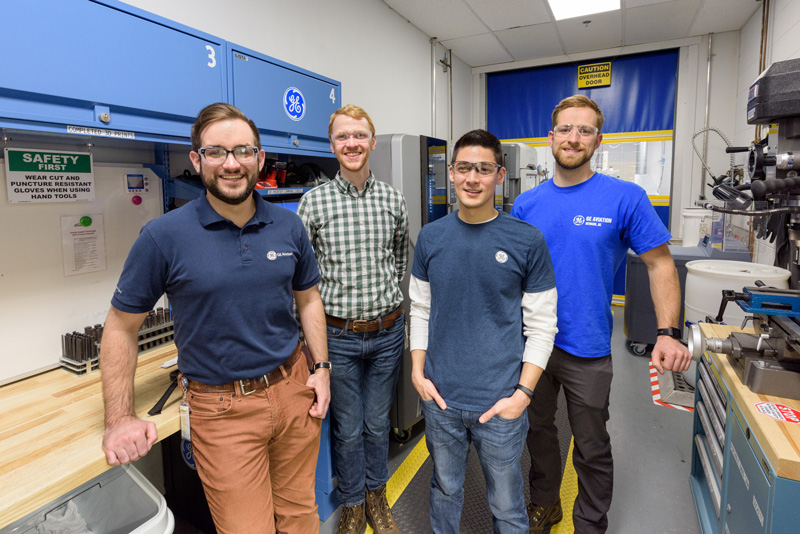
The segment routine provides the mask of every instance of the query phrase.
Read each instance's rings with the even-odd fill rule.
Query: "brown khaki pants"
[[[239,390],[221,393],[201,393],[189,390],[187,397],[191,411],[191,434],[196,463],[210,509],[219,533],[244,534],[284,533],[289,534],[313,534],[319,532],[319,519],[315,502],[315,473],[320,440],[321,420],[309,416],[308,412],[314,400],[314,389],[304,385],[310,373],[303,357],[293,365],[291,375],[264,389],[245,395]]]

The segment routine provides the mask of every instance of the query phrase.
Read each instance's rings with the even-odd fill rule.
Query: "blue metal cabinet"
[[[707,434],[707,428],[710,424],[704,425],[700,415],[700,405],[705,406],[706,418],[716,417],[717,410],[716,405],[721,402],[717,391],[714,386],[706,382],[709,378],[708,363],[705,357],[697,365],[698,370],[695,392],[695,413],[693,427],[693,447],[690,486],[692,491],[701,529],[705,533],[716,533],[720,519],[722,498],[723,478],[717,471],[714,465],[714,456],[712,452],[710,439],[715,439]],[[728,450],[727,439],[723,443],[719,444],[724,450]]]
[[[322,521],[327,520],[339,505],[339,496],[337,490],[337,481],[332,441],[331,416],[329,411],[326,417],[322,422],[320,445],[315,476],[315,500],[318,507],[318,513]]]
[[[698,365],[695,419],[693,427],[693,446],[690,484],[701,529],[704,534],[793,534],[800,531],[800,481],[782,475],[776,468],[783,461],[785,474],[792,474],[787,465],[793,463],[794,449],[786,450],[785,445],[777,463],[771,461],[765,451],[772,450],[774,455],[777,442],[787,438],[774,432],[764,434],[764,424],[754,412],[753,404],[769,397],[752,394],[742,384],[724,355],[706,353]],[[721,478],[714,470],[709,434],[718,434],[713,417],[718,417],[716,423],[724,434],[722,447],[723,469]],[[711,424],[703,423],[701,403]],[[760,443],[753,429],[758,429],[766,443]],[[731,327],[716,326],[732,330],[737,330]]]
[[[239,108],[253,120],[260,131],[262,144],[267,151],[271,150],[282,153],[291,153],[332,157],[327,132],[330,115],[341,106],[341,83],[277,60],[231,43],[227,43],[229,76],[228,80],[231,103]]]
[[[0,56],[0,108],[1,126],[64,132],[64,125],[153,134],[155,139],[175,137],[188,138],[191,125],[198,111],[208,103],[227,100],[225,41],[112,0],[27,0],[23,2],[5,2],[0,20],[0,33],[6,41],[18,44]],[[135,138],[149,140],[147,135]]]
[[[727,484],[726,507],[722,520],[723,532],[734,534],[753,534],[766,532],[766,514],[771,508],[771,484],[760,464],[759,459],[749,443],[742,426],[747,427],[740,412],[734,405],[729,412],[734,415],[728,424],[731,437],[727,466]],[[764,465],[768,466],[767,462],[762,458]]]

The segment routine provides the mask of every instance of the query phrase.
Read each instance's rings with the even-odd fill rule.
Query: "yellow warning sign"
[[[611,84],[611,62],[605,62],[586,65],[580,65],[578,68],[578,88],[581,89],[608,86]]]

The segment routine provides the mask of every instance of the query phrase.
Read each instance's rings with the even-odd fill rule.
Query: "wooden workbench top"
[[[78,376],[62,369],[56,369],[0,388],[0,405],[2,409],[0,420],[0,529],[8,525],[109,469],[101,447],[104,425],[104,415],[100,371]],[[148,416],[148,412],[170,385],[169,372],[176,368],[162,369],[161,364],[177,355],[173,342],[140,354],[136,375],[135,395],[137,416],[155,422],[160,440],[179,430],[178,406],[181,388],[176,388],[160,415]]]
[[[800,480],[800,424],[779,421],[758,411],[756,405],[763,402],[780,404],[800,411],[800,401],[773,396],[753,393],[747,386],[742,383],[725,354],[708,353],[726,384],[767,458],[778,476],[793,480]],[[704,335],[711,337],[727,338],[731,332],[742,331],[738,328],[726,325],[705,324],[701,324]]]

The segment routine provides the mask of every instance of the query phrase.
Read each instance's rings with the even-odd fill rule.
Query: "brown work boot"
[[[367,519],[372,526],[376,534],[401,534],[401,531],[395,522],[386,497],[386,485],[374,491],[366,490],[366,515]]]
[[[545,532],[545,529],[561,521],[562,517],[562,511],[560,499],[555,504],[545,507],[537,506],[530,502],[527,506],[530,527],[529,534],[541,534]]]
[[[364,503],[350,507],[342,507],[342,510],[337,529],[337,534],[362,534],[366,527]]]

